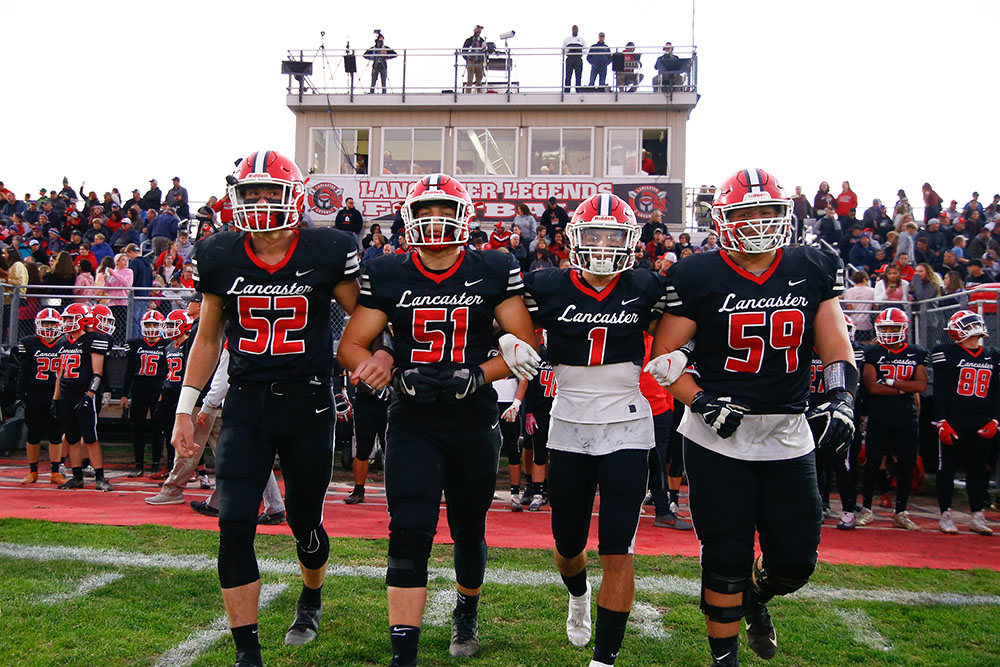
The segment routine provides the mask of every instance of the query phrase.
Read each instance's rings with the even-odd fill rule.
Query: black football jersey
[[[395,365],[402,370],[425,364],[479,365],[485,362],[494,343],[494,309],[505,300],[523,294],[523,284],[519,267],[513,256],[495,251],[465,250],[452,267],[442,272],[431,271],[422,265],[416,253],[380,256],[367,263],[361,275],[360,305],[385,312],[392,326]],[[462,401],[460,410],[449,407],[451,414],[445,420],[437,410],[394,398],[389,417],[456,431],[496,422],[496,393],[488,382],[471,397]]]
[[[77,391],[86,391],[93,376],[92,353],[104,357],[110,348],[108,336],[95,332],[86,332],[74,341],[67,336],[63,336],[59,342],[60,389],[64,392]]]
[[[133,391],[152,393],[158,393],[163,384],[163,379],[167,371],[167,365],[165,359],[165,348],[169,341],[160,339],[155,343],[151,344],[143,337],[129,339],[126,344],[126,369],[123,382],[123,394],[128,395]]]
[[[643,335],[652,321],[662,316],[665,299],[664,284],[661,276],[650,271],[630,270],[617,275],[611,283],[598,291],[587,283],[579,270],[550,268],[532,272],[525,276],[525,303],[535,322],[548,331],[548,359],[553,365],[591,366],[629,362],[642,366],[645,351]]]
[[[164,359],[166,371],[163,377],[163,391],[181,391],[191,339],[189,338],[182,342],[167,341],[164,350]]]
[[[995,380],[1000,369],[1000,349],[982,346],[974,351],[955,343],[937,345],[931,352],[934,375],[934,398],[940,417],[954,424],[978,429],[991,419],[1000,418],[1000,391]]]
[[[50,344],[36,336],[26,336],[20,340],[16,349],[16,361],[19,367],[18,388],[18,395],[23,397],[29,394],[36,396],[51,398],[54,391],[56,378],[58,374],[60,355],[59,347],[60,339],[57,339]]]
[[[918,366],[926,366],[928,356],[928,352],[921,347],[907,344],[900,350],[895,352],[880,343],[864,347],[864,364],[874,367],[878,380],[913,380]],[[892,395],[888,396],[869,394],[867,398],[870,415],[876,415],[892,420],[908,420],[916,417],[916,408],[913,394]]]
[[[693,255],[671,266],[666,273],[666,312],[693,320],[697,326],[693,361],[699,376],[698,384],[707,391],[736,398],[758,414],[800,413],[807,409],[810,392],[811,362],[814,339],[814,321],[821,303],[843,294],[843,269],[838,257],[815,248],[799,246],[779,249],[771,266],[759,276],[744,270],[723,251]]]
[[[557,393],[557,383],[555,373],[552,365],[548,358],[547,346],[541,346],[539,350],[541,361],[538,366],[538,372],[535,377],[529,380],[524,403],[524,414],[550,414],[552,403]]]
[[[284,259],[276,265],[266,265],[253,253],[249,233],[225,232],[207,237],[197,242],[193,258],[196,290],[222,296],[230,354],[229,375],[232,381],[256,382],[305,381],[317,378],[328,383],[333,362],[330,314],[333,289],[340,283],[355,279],[359,269],[354,238],[346,232],[325,228],[298,230]]]

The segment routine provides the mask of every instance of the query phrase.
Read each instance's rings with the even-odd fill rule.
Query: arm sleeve
[[[211,380],[209,389],[203,400],[203,407],[208,408],[215,408],[221,406],[228,392],[229,386],[228,366],[230,358],[228,350],[224,348],[221,353],[219,363]]]

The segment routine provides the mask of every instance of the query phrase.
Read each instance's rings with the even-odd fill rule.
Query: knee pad
[[[260,577],[254,549],[254,540],[256,528],[256,523],[251,523],[228,521],[220,521],[220,534],[218,568],[221,588],[225,589],[238,587],[257,581]]]
[[[299,561],[306,569],[315,570],[324,566],[329,559],[329,538],[322,524],[315,527],[304,536],[296,533],[296,548]]]
[[[745,576],[739,576],[731,577],[703,569],[702,579],[700,609],[712,621],[718,623],[731,623],[740,621],[744,616],[742,595],[734,606],[722,607],[710,604],[706,600],[705,594],[706,590],[722,594],[742,594],[749,584],[749,578]]]
[[[427,568],[433,537],[432,533],[420,531],[398,530],[390,532],[388,555],[388,565],[386,575],[386,585],[402,588],[415,588],[426,587],[428,577]]]
[[[487,546],[484,538],[475,544],[466,544],[454,543],[454,565],[457,583],[465,588],[474,589],[482,587],[487,557]]]
[[[769,573],[763,566],[762,557],[758,557],[754,562],[753,571],[753,579],[755,587],[764,597],[769,598],[779,595],[786,595],[794,592],[805,586],[815,567],[816,558],[814,554],[811,560],[792,567],[779,567],[777,573]]]

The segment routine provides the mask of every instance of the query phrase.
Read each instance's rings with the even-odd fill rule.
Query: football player
[[[291,159],[271,150],[251,153],[226,180],[237,231],[213,234],[197,243],[194,255],[196,289],[204,294],[199,327],[192,347],[178,402],[172,442],[180,456],[192,457],[198,449],[193,438],[192,412],[220,357],[223,332],[228,336],[230,389],[225,402],[216,460],[216,476],[220,499],[219,578],[240,666],[262,665],[257,632],[258,601],[261,584],[253,544],[260,500],[278,451],[286,483],[288,520],[295,538],[303,583],[292,627],[285,636],[286,645],[304,644],[316,638],[321,615],[321,595],[330,543],[322,523],[324,497],[330,480],[334,416],[330,386],[332,355],[330,304],[334,298],[348,314],[353,311],[358,291],[356,250],[352,236],[332,229],[298,229],[306,192],[300,171]]]
[[[17,395],[25,404],[24,418],[27,429],[27,457],[29,465],[29,473],[20,483],[25,484],[35,483],[38,478],[38,466],[41,450],[41,440],[45,436],[49,441],[50,479],[51,484],[63,484],[67,479],[58,471],[62,453],[62,431],[53,409],[53,395],[58,372],[59,358],[58,341],[62,334],[62,321],[59,312],[51,308],[43,308],[35,317],[35,335],[21,338],[15,353],[19,370]]]
[[[524,449],[531,452],[531,463],[530,484],[526,489],[522,502],[527,498],[529,511],[538,512],[548,501],[548,492],[546,478],[548,459],[547,439],[550,420],[551,406],[557,391],[557,384],[553,367],[548,360],[547,347],[543,328],[536,331],[540,360],[537,376],[529,381],[524,403]]]
[[[405,238],[418,252],[377,257],[367,264],[361,276],[361,295],[338,348],[340,363],[351,371],[352,382],[366,384],[377,392],[389,382],[369,350],[391,321],[396,369],[392,378],[394,393],[389,410],[385,471],[386,492],[390,519],[387,579],[392,665],[416,665],[419,633],[426,598],[427,564],[438,520],[442,489],[447,499],[447,519],[454,546],[454,560],[458,592],[453,618],[450,654],[455,657],[472,656],[478,649],[478,602],[486,565],[485,519],[494,495],[500,443],[496,394],[490,383],[515,371],[522,379],[531,376],[537,364],[530,319],[521,297],[523,286],[519,267],[509,254],[466,249],[474,207],[463,184],[442,173],[423,177],[411,187],[402,209]],[[494,344],[493,319],[508,333],[500,338],[501,356],[487,357]]]
[[[525,276],[525,302],[535,322],[547,331],[548,355],[559,387],[551,408],[547,445],[549,452],[548,476],[556,566],[569,591],[569,611],[565,627],[570,643],[584,647],[591,638],[591,588],[587,578],[585,551],[597,487],[600,486],[599,551],[604,577],[598,599],[595,643],[591,665],[612,665],[620,649],[634,596],[632,551],[648,477],[648,451],[654,447],[654,426],[650,405],[640,392],[639,379],[645,351],[643,332],[654,326],[663,312],[665,296],[662,278],[650,271],[634,270],[634,249],[641,231],[631,207],[616,195],[599,193],[580,203],[566,228],[571,268],[538,270]]]
[[[988,335],[982,316],[970,310],[960,310],[950,317],[946,330],[954,342],[937,345],[931,353],[934,375],[934,400],[938,419],[939,451],[939,472],[936,479],[937,496],[941,513],[939,523],[942,533],[958,534],[951,511],[954,475],[958,458],[964,458],[966,464],[967,488],[971,513],[970,531],[991,536],[994,531],[987,525],[983,510],[987,504],[988,468],[991,461],[989,440],[997,436],[1000,394],[993,380],[1000,370],[1000,349],[982,346],[982,339]]]
[[[59,342],[59,358],[58,380],[54,389],[53,400],[57,402],[59,422],[65,434],[72,468],[72,477],[58,487],[62,489],[75,489],[84,487],[81,442],[86,443],[88,456],[95,470],[95,487],[101,491],[112,491],[114,487],[104,478],[103,457],[97,434],[97,415],[95,398],[101,389],[104,360],[109,348],[109,338],[100,333],[86,330],[93,325],[91,309],[82,303],[72,303],[65,308],[62,314],[62,328],[64,335]]]
[[[126,367],[120,404],[123,410],[130,407],[129,416],[132,428],[134,467],[127,475],[131,478],[142,477],[144,470],[144,452],[147,433],[151,435],[152,460],[150,474],[157,474],[160,464],[163,437],[156,418],[156,409],[167,368],[164,360],[165,346],[162,335],[163,314],[151,309],[140,318],[141,337],[129,339],[126,344]]]
[[[511,511],[519,512],[523,510],[521,496],[521,460],[522,454],[519,443],[521,430],[520,409],[527,390],[528,382],[513,377],[493,381],[492,385],[498,396],[498,411],[501,416],[500,426],[501,434],[501,456],[508,457],[508,470],[511,490],[510,505]]]
[[[693,339],[692,360],[697,373],[683,373],[669,389],[688,408],[678,428],[685,439],[684,460],[688,476],[692,519],[701,545],[702,585],[701,608],[705,616],[714,665],[738,665],[737,636],[744,616],[748,643],[757,655],[767,660],[777,652],[776,635],[766,605],[773,596],[790,594],[805,585],[815,568],[822,516],[816,477],[813,436],[805,414],[808,407],[811,351],[815,347],[823,364],[825,399],[812,414],[819,448],[845,452],[853,433],[853,399],[859,377],[838,300],[843,290],[843,269],[837,256],[809,247],[784,247],[790,236],[792,205],[775,178],[761,168],[737,171],[719,187],[712,209],[722,251],[690,256],[667,269],[666,313],[657,330],[651,372],[662,374],[674,359],[664,354]],[[762,555],[755,559],[755,534],[759,535]]]
[[[866,451],[866,463],[863,484],[863,506],[857,514],[856,525],[867,526],[874,518],[871,508],[877,476],[886,474],[879,468],[884,457],[888,469],[895,459],[896,491],[896,505],[892,523],[895,527],[913,531],[920,530],[919,526],[911,520],[906,510],[919,443],[918,432],[917,395],[925,391],[927,386],[926,365],[928,354],[924,349],[907,343],[909,319],[904,311],[893,307],[882,311],[876,318],[874,324],[877,343],[865,347],[863,378],[867,394],[868,418],[865,443]]]

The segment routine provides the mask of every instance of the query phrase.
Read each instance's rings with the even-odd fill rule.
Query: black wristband
[[[102,376],[95,373],[92,378],[88,386],[88,391],[92,391],[96,394],[100,388],[100,385],[102,380]]]
[[[857,369],[854,365],[847,361],[840,360],[825,365],[823,370],[824,384],[827,393],[833,393],[839,391],[845,391],[856,396],[859,380],[859,374]]]

